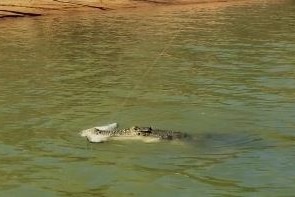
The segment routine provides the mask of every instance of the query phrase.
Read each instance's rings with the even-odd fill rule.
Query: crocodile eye
[[[137,135],[141,135],[140,131],[139,133],[138,131]]]
[[[140,128],[137,126],[133,126],[132,129],[136,131],[137,130]]]
[[[103,132],[99,131],[97,132],[100,134]]]

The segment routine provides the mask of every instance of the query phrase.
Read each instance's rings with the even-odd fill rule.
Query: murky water
[[[295,164],[295,56],[295,5],[292,1],[277,4],[244,5],[240,4],[215,7],[205,6],[132,11],[132,13],[75,13],[65,16],[54,16],[0,21],[0,196],[284,196],[294,196]],[[172,143],[112,142],[100,144],[89,144],[77,134],[79,130],[102,124],[118,121],[122,128],[133,125],[152,126],[182,131],[192,134],[198,139],[195,143]]]

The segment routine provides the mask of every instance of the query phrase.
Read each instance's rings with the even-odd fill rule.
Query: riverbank
[[[200,4],[215,4],[245,2],[245,0],[2,0],[0,3],[0,18],[32,17],[52,14],[57,12],[76,11],[74,10],[81,11],[100,11],[117,10],[129,8],[149,7],[175,5]],[[249,1],[261,2],[265,3],[265,0],[251,0]]]

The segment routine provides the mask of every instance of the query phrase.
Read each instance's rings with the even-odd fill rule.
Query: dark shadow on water
[[[244,134],[240,133],[231,134],[225,133],[211,133],[207,134],[201,134],[197,136],[193,136],[191,140],[188,140],[188,143],[193,146],[197,148],[201,153],[202,154],[211,154],[209,155],[220,154],[230,152],[241,152],[268,148],[273,146],[261,137],[257,135]]]

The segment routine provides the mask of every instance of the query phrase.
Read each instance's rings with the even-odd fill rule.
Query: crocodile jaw
[[[113,136],[115,137],[110,137],[105,140],[109,140],[123,141],[130,140],[128,141],[132,140],[141,141],[146,143],[150,143],[159,142],[160,140],[160,138],[151,137],[143,136]]]
[[[94,134],[95,135],[87,135],[86,137],[89,142],[96,143],[101,143],[109,140],[110,137],[108,136],[106,136]]]
[[[82,137],[86,137],[89,142],[96,143],[102,143],[102,142],[115,140],[116,141],[122,141],[133,140],[142,141],[148,143],[156,142],[160,141],[160,138],[145,136],[140,136],[136,135],[128,136],[129,135],[123,136],[114,136],[102,135],[96,132],[97,131],[95,128],[91,128],[91,129],[84,130],[80,132],[80,134]]]
[[[89,129],[83,130],[79,133],[81,135],[79,136],[86,137],[92,135],[94,135],[96,130],[95,127]]]
[[[80,132],[80,136],[85,137],[91,142],[100,142],[107,141],[107,140],[109,136],[101,135],[97,135],[97,130],[107,131],[111,131],[115,130],[118,126],[118,123],[111,123],[111,124],[95,127],[89,129],[83,130]]]
[[[87,129],[80,132],[80,136],[85,137],[86,137],[89,142],[96,143],[101,143],[107,141],[113,141],[111,140],[122,141],[133,140],[142,141],[147,143],[151,143],[160,141],[160,138],[149,136],[136,135],[135,133],[133,134],[128,134],[128,131],[127,134],[121,136],[119,135],[111,135],[99,134],[97,128],[98,127],[92,127],[94,128]]]

